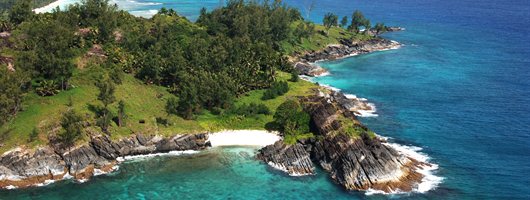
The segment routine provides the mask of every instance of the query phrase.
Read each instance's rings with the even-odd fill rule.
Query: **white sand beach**
[[[272,132],[261,130],[231,130],[229,131],[223,131],[209,134],[209,140],[211,143],[212,147],[225,146],[266,146],[272,144],[281,139],[277,132]]]

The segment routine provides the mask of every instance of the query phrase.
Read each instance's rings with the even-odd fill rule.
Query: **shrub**
[[[168,126],[172,125],[170,121],[166,118],[158,117],[156,117],[156,123],[167,127]]]
[[[294,100],[287,100],[278,107],[276,112],[274,116],[274,120],[275,126],[279,131],[283,133],[284,137],[284,142],[288,144],[294,144],[297,140],[309,138],[314,136],[310,132],[309,124],[310,122],[310,116],[303,110],[298,101]]]
[[[58,90],[57,83],[53,80],[42,80],[36,88],[36,93],[41,96],[53,96],[59,93],[60,91]]]
[[[166,103],[166,112],[170,114],[174,114],[176,115],[178,114],[178,110],[179,102],[177,98],[176,97],[172,97],[168,99]]]
[[[269,115],[271,113],[269,108],[266,105],[262,104],[251,103],[249,104],[243,104],[237,107],[232,107],[232,109],[227,113],[231,114],[243,116],[247,117],[256,116],[260,114],[267,115]]]
[[[82,122],[83,120],[82,116],[76,113],[73,109],[69,109],[63,116],[61,120],[61,126],[64,130],[61,134],[60,132],[59,138],[62,142],[68,145],[71,145],[76,141],[82,136],[82,130],[83,126]]]
[[[293,82],[298,82],[300,78],[299,77],[299,71],[297,70],[293,70],[295,71],[291,72],[291,76],[290,81]]]
[[[28,140],[28,142],[32,142],[36,140],[38,137],[39,133],[37,129],[38,128],[34,128],[30,134]]]
[[[283,81],[278,81],[280,82],[274,82],[271,87],[267,90],[265,92],[262,98],[262,100],[266,100],[273,99],[286,93],[289,91],[289,87],[287,82]]]

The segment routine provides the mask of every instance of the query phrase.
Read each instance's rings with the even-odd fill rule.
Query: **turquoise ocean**
[[[530,2],[526,0],[354,0],[316,0],[314,10],[307,15],[305,9],[310,1],[302,0],[286,0],[287,4],[299,8],[310,20],[320,23],[325,12],[334,12],[340,16],[349,15],[356,9],[362,10],[373,22],[381,21],[387,24],[404,27],[405,31],[386,34],[386,38],[401,42],[405,45],[399,49],[352,57],[342,60],[319,63],[331,71],[329,76],[314,78],[313,81],[331,86],[366,99],[377,107],[377,116],[360,119],[380,135],[390,137],[390,141],[415,149],[430,157],[430,161],[439,165],[436,175],[443,178],[442,182],[434,189],[424,193],[389,195],[375,194],[369,196],[362,192],[347,192],[332,183],[325,172],[320,170],[316,176],[304,177],[289,177],[253,159],[256,149],[249,147],[236,147],[216,148],[191,155],[148,158],[126,161],[115,173],[96,177],[87,183],[77,183],[65,181],[42,187],[19,190],[0,191],[0,199],[227,199],[465,199],[530,199],[530,67]],[[212,9],[222,4],[222,1],[207,0],[195,1],[141,0],[129,1],[117,0],[118,6],[137,15],[148,17],[162,6],[172,8],[192,20],[196,19],[201,7]]]

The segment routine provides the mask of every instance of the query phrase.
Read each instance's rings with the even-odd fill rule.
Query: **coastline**
[[[42,7],[37,8],[33,9],[34,12],[38,14],[40,13],[44,13],[56,8],[56,7],[60,7],[68,0],[57,0],[49,4]]]
[[[147,136],[139,134],[113,142],[107,136],[94,136],[89,143],[66,150],[59,147],[42,147],[35,149],[16,148],[1,155],[0,160],[0,189],[12,189],[43,186],[62,180],[71,179],[81,183],[88,181],[91,177],[110,173],[119,169],[119,165],[124,161],[160,156],[177,156],[197,153],[208,148],[224,146],[251,146],[262,147],[273,143],[281,139],[276,133],[260,130],[235,130],[210,133],[175,135],[170,137],[164,137],[155,135]]]
[[[359,148],[359,144],[346,148],[340,145],[334,148],[328,144],[323,144],[327,149],[321,148],[323,152],[330,151],[328,157],[320,161],[320,166],[330,173],[335,181],[349,190],[364,190],[366,195],[381,194],[392,194],[423,193],[434,189],[442,182],[443,178],[433,175],[439,166],[429,162],[430,158],[419,151],[423,150],[418,147],[401,145],[396,143],[390,143],[387,138],[376,135],[376,142],[391,153],[399,162],[394,164],[389,164],[395,161],[377,161],[386,166],[393,166],[378,170],[376,166],[363,162],[367,158],[364,153],[355,160],[344,162],[343,158],[338,161],[333,161],[338,153],[349,150]],[[372,52],[399,49],[402,45],[395,41],[380,38],[361,44],[350,41],[344,41],[339,45],[329,45],[323,50],[302,55],[296,59],[294,66],[300,70],[302,79],[307,81],[314,82],[311,78],[330,74],[327,70],[317,65],[318,62],[342,59]],[[275,144],[261,150],[258,156],[270,166],[292,176],[311,175],[312,162],[303,160],[310,155],[323,154],[311,149],[320,142],[310,141],[301,141],[302,147],[308,149],[308,153],[300,153],[300,143],[291,146],[279,145]],[[340,89],[327,85],[319,85],[325,91],[319,90],[317,96],[326,100],[317,100],[316,102],[323,101],[329,104],[337,104],[339,110],[351,111],[356,117],[377,117],[375,104],[367,102],[366,98],[359,98],[355,95],[342,93]],[[334,115],[328,116],[330,117],[315,121],[323,123],[316,126],[321,128],[321,135],[332,143],[341,142],[334,136],[330,136],[335,130],[326,130],[330,120],[334,121]],[[333,169],[336,162],[343,166],[368,165],[362,166],[364,175],[360,177],[338,178],[336,176],[351,176],[351,173],[359,173],[353,171],[349,172]],[[360,147],[359,151],[368,151],[375,155],[378,150],[367,147]],[[328,111],[317,111],[318,115],[325,113],[337,113],[326,108],[321,108]],[[359,143],[359,139],[345,139],[346,143]],[[314,101],[309,100],[309,106],[314,105]],[[298,152],[287,154],[283,151]],[[321,159],[312,157],[312,161]],[[350,179],[359,179],[354,182]],[[352,119],[359,123],[355,117]],[[305,66],[310,66],[304,71]],[[315,110],[313,107],[308,110]],[[313,74],[310,72],[318,72]]]
[[[299,71],[302,79],[308,81],[315,83],[317,83],[311,79],[318,77],[327,76],[331,74],[328,70],[318,64],[320,62],[345,59],[350,57],[381,51],[385,51],[398,49],[402,47],[402,44],[396,41],[386,39],[378,37],[367,41],[356,41],[343,39],[340,44],[331,44],[319,51],[309,52],[295,57],[293,67]],[[334,92],[331,94],[336,98],[341,99],[342,105],[359,117],[378,117],[376,105],[369,102],[367,99],[358,97],[354,94],[343,93],[340,89],[327,85],[318,84],[321,86]],[[393,31],[398,31],[403,30],[402,28],[397,28]]]
[[[335,60],[339,60],[351,57],[374,52],[398,49],[402,46],[399,42],[385,39],[380,37],[376,37],[366,41],[359,41],[344,39],[340,40],[341,44],[330,44],[323,49],[318,51],[313,51],[304,53],[291,58],[294,62],[293,67],[299,71],[301,75],[305,75],[311,77],[315,77],[326,76],[330,74],[328,70],[317,64],[320,62]]]
[[[413,146],[409,146],[388,142],[388,137],[376,135],[377,138],[382,141],[383,145],[394,149],[401,154],[409,158],[415,166],[412,168],[414,172],[421,175],[420,181],[412,187],[410,191],[392,190],[385,190],[385,188],[369,188],[365,190],[365,195],[382,194],[388,195],[393,194],[405,194],[410,192],[423,193],[435,189],[445,178],[434,175],[434,171],[438,170],[438,165],[430,162],[428,155],[421,153],[422,148]],[[342,44],[329,45],[324,49],[319,52],[326,52],[323,58],[307,63],[309,65],[318,67],[318,71],[324,73],[318,74],[302,74],[302,79],[315,83],[311,78],[325,76],[332,74],[328,70],[317,64],[320,62],[324,62],[332,60],[339,60],[351,57],[374,52],[400,49],[403,45],[397,41],[382,39],[383,43],[390,41],[389,45],[384,45],[374,44],[376,45],[360,48],[361,49],[352,53],[342,54],[335,52],[338,51],[329,49],[338,49],[351,48],[357,46],[357,44],[352,45]],[[354,102],[353,105],[362,105],[356,109],[350,106],[345,109],[352,111],[357,117],[377,117],[375,105],[364,98],[359,98],[355,95],[341,92],[341,89],[328,85],[320,84],[321,87],[328,89],[334,92],[335,101],[340,101],[340,98],[345,98]],[[400,180],[407,177],[408,174],[401,171],[386,181],[396,180]],[[308,54],[301,56],[304,61],[303,57],[307,57]],[[405,30],[401,28],[394,31]],[[313,55],[319,53],[314,51]],[[344,105],[345,103],[338,103]],[[299,62],[295,63],[296,66]]]
[[[60,180],[72,178],[79,182],[86,182],[93,176],[109,173],[119,169],[119,164],[127,160],[168,155],[181,155],[188,154],[211,147],[222,146],[265,146],[273,144],[281,139],[277,134],[264,131],[240,130],[242,131],[225,131],[214,133],[205,133],[197,135],[178,135],[170,137],[134,135],[116,142],[112,141],[107,136],[97,136],[87,145],[76,147],[72,150],[58,149],[48,149],[43,151],[55,151],[57,155],[53,153],[41,155],[35,152],[25,152],[21,150],[8,152],[0,157],[0,171],[17,171],[7,167],[20,166],[27,166],[20,163],[12,165],[4,165],[2,157],[9,156],[26,161],[27,157],[39,156],[52,156],[51,162],[55,165],[52,169],[46,167],[48,163],[44,162],[46,170],[38,169],[36,175],[0,177],[0,188],[11,189],[45,185]],[[375,139],[376,148],[363,139],[344,136],[337,137],[329,134],[333,131],[329,127],[328,121],[335,122],[334,116],[330,116],[317,127],[321,129],[327,129],[320,134],[326,137],[324,142],[312,141],[322,154],[320,158],[322,167],[331,174],[333,179],[350,190],[373,191],[380,191],[387,194],[403,191],[427,191],[435,187],[421,186],[422,180],[427,176],[418,170],[429,170],[421,166],[432,166],[427,162],[417,161],[402,150]],[[332,113],[344,114],[349,111],[357,116],[375,115],[376,107],[372,104],[366,103],[366,99],[358,98],[353,95],[344,94],[332,87],[321,86],[318,97],[329,103],[337,102],[330,106],[340,105],[340,109]],[[361,54],[350,52],[355,51],[367,53],[399,48],[399,43],[380,38],[373,42],[361,45],[357,43],[352,46],[346,45],[330,45],[331,51],[324,50],[325,54],[319,53],[306,56],[305,60],[316,60],[315,63],[330,59],[341,59]],[[301,160],[286,160],[287,165],[274,162],[265,162],[269,165],[286,172],[290,175],[296,176],[312,174],[312,162],[305,146],[299,146],[291,152],[297,157],[303,156],[303,165],[299,168],[294,168],[288,164]],[[350,166],[351,164],[363,165],[364,177],[344,173],[342,179],[336,179],[337,172],[337,168]],[[387,157],[396,160],[384,160],[382,166],[376,166],[371,163],[362,163],[365,159],[371,162],[378,159],[376,155],[382,146],[386,149],[384,153]],[[347,159],[339,160],[332,154],[338,154]],[[355,117],[345,114],[349,118],[360,124]],[[365,152],[372,155],[372,159],[365,157]],[[28,169],[24,169],[20,174],[27,174]],[[288,146],[281,146],[285,149],[293,149]],[[329,109],[323,102],[324,107],[319,109]],[[323,103],[318,99],[314,103]],[[345,143],[337,147],[332,145]],[[307,97],[309,103],[312,97]],[[50,157],[44,157],[45,162]],[[29,159],[30,163],[36,161]],[[416,190],[414,185],[419,185]],[[368,169],[372,174],[367,173]],[[352,183],[352,179],[357,183]]]
[[[222,131],[209,134],[207,141],[211,143],[211,147],[230,146],[251,146],[262,147],[273,144],[277,141],[281,140],[281,138],[277,132],[273,132],[258,130],[229,130],[225,131]]]

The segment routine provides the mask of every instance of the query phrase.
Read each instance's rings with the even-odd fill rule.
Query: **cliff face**
[[[34,150],[17,149],[3,154],[0,158],[0,188],[4,188],[9,186],[22,187],[27,187],[44,183],[50,180],[60,180],[70,175],[79,180],[87,179],[98,173],[110,172],[117,163],[116,158],[133,155],[140,155],[154,153],[163,153],[171,151],[196,150],[201,150],[211,146],[207,139],[207,134],[197,134],[179,135],[167,138],[159,136],[145,136],[140,134],[114,142],[106,136],[94,136],[88,144],[71,148],[62,148],[57,146],[51,147],[44,147]]]
[[[302,149],[298,146],[304,146],[312,161],[328,172],[334,181],[349,190],[366,190],[371,188],[388,192],[399,190],[404,191],[411,191],[416,184],[424,177],[415,170],[422,164],[401,154],[376,137],[370,137],[367,128],[363,126],[349,110],[345,109],[331,97],[316,96],[304,97],[301,101],[306,111],[311,114],[312,125],[318,139],[312,139],[292,146],[275,144],[262,149],[258,157],[273,166],[278,165],[289,166],[298,164],[298,160],[303,160],[304,153],[292,154],[284,154],[289,148]],[[357,127],[359,131],[366,133],[355,136],[347,133],[346,124]],[[301,173],[301,172],[289,169],[288,174]],[[350,120],[354,123],[342,123],[344,119]]]
[[[374,38],[366,41],[357,41],[344,39],[340,41],[340,44],[330,45],[322,50],[318,51],[309,52],[299,57],[299,61],[294,65],[295,69],[299,70],[302,75],[313,76],[319,76],[328,72],[325,69],[312,63],[324,60],[333,60],[355,55],[397,48],[401,45],[397,42],[393,41],[382,38]]]

